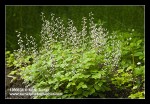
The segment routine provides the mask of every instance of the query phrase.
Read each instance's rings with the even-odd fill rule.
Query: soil
[[[8,99],[32,99],[32,96],[28,95],[10,95],[10,89],[14,89],[13,88],[17,89],[17,88],[21,89],[25,89],[26,87],[26,85],[22,82],[24,82],[21,78],[20,80],[20,76],[15,76],[18,78],[16,80],[11,83],[12,78],[8,77],[7,75],[13,70],[15,69],[12,67],[8,67],[10,68],[6,67],[6,71],[5,82],[5,98]]]

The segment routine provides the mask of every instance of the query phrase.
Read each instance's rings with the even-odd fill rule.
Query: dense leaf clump
[[[34,88],[33,93],[35,93],[41,89],[46,89],[46,93],[39,95],[34,95],[34,98],[89,98],[93,97],[98,98],[144,98],[144,59],[144,52],[143,45],[144,47],[143,37],[139,37],[142,35],[137,33],[133,30],[129,32],[124,32],[116,31],[110,34],[107,29],[104,28],[102,23],[94,23],[93,13],[89,13],[89,18],[83,17],[82,20],[82,30],[78,31],[71,19],[68,19],[68,26],[66,27],[64,26],[63,21],[60,17],[56,18],[54,14],[51,14],[51,20],[47,20],[42,12],[42,19],[41,42],[42,46],[38,49],[33,36],[29,37],[25,34],[26,41],[26,45],[25,43],[20,35],[22,33],[18,32],[18,43],[21,48],[17,50],[12,54],[6,51],[6,59],[8,67],[14,66],[16,70],[10,73],[12,75],[15,73],[19,74],[26,84],[26,85]]]

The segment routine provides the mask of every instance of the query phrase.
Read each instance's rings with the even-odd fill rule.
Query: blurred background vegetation
[[[29,36],[31,35],[36,38],[36,42],[39,43],[40,38],[39,36],[41,29],[42,22],[41,17],[41,12],[45,13],[46,18],[50,18],[50,13],[54,13],[56,17],[59,17],[64,20],[64,21],[67,26],[67,19],[69,18],[73,20],[75,25],[79,30],[81,27],[81,23],[82,17],[88,17],[89,13],[93,11],[94,16],[93,16],[95,20],[94,21],[98,23],[99,19],[100,20],[105,22],[104,26],[110,31],[114,31],[118,30],[123,31],[128,31],[129,29],[133,29],[139,33],[144,34],[144,6],[6,6],[6,50],[13,51],[13,50],[18,48],[17,39],[16,34],[17,36],[16,30],[20,31],[23,35],[28,34]]]

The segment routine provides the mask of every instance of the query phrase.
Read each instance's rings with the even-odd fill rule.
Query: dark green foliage
[[[57,17],[61,17],[64,21],[65,25],[67,25],[67,19],[69,18],[75,21],[75,26],[80,30],[81,30],[81,19],[83,16],[88,17],[88,12],[92,12],[96,15],[94,15],[95,21],[93,22],[98,22],[100,18],[101,20],[107,22],[103,25],[110,31],[119,30],[126,31],[133,28],[137,31],[143,34],[144,32],[144,10],[140,7],[142,6],[6,6],[6,44],[7,42],[6,48],[11,51],[15,49],[18,49],[17,40],[15,31],[18,30],[18,31],[28,33],[26,34],[31,35],[36,38],[36,42],[40,47],[39,39],[40,41],[39,33],[40,35],[41,25],[42,24],[41,17],[38,15],[42,12],[44,12],[47,18],[50,18],[50,13],[54,13]]]
[[[128,50],[125,55],[124,53],[122,56],[121,60],[122,60],[119,64],[119,69],[117,69],[110,71],[105,68],[111,68],[108,66],[103,65],[103,67],[98,67],[100,66],[99,62],[103,62],[103,60],[102,56],[98,55],[94,50],[87,50],[83,49],[73,50],[67,49],[63,50],[60,44],[55,45],[55,49],[54,49],[53,53],[51,53],[47,52],[40,55],[37,62],[36,61],[35,63],[33,59],[34,64],[24,67],[20,68],[22,70],[20,74],[23,79],[24,79],[26,83],[30,84],[36,89],[44,89],[48,88],[50,93],[51,92],[59,92],[63,94],[62,96],[37,96],[37,98],[84,98],[91,97],[91,96],[100,98],[109,97],[117,97],[115,98],[121,97],[125,98],[129,96],[129,98],[142,98],[144,97],[143,92],[144,94],[144,64],[139,65],[141,66],[136,65],[137,62],[143,62],[144,60],[143,53],[141,56],[141,52],[143,51],[142,45],[144,41],[140,42],[136,42],[136,44],[141,45],[140,46],[133,48],[133,46],[132,45],[126,46],[124,42],[122,52],[127,49]],[[52,60],[49,60],[51,55],[49,54],[54,54],[55,56],[55,60],[58,64],[54,65],[55,69],[49,66],[53,63]],[[129,44],[133,43],[134,45],[134,39],[133,42],[129,39]],[[28,56],[27,60],[31,60],[30,56],[29,58]],[[84,50],[83,54],[79,51]],[[132,58],[131,54],[133,54],[136,53]],[[16,72],[11,72],[11,74],[15,73]],[[133,58],[134,56],[134,62],[133,64]],[[133,50],[135,52],[134,53],[132,53]],[[127,56],[129,56],[127,61]],[[11,55],[10,58],[6,58],[11,59]],[[132,51],[131,50],[130,48],[132,48]],[[119,31],[118,34],[120,34]],[[123,39],[126,40],[126,38]]]
[[[42,89],[47,89],[49,93],[60,93],[63,95],[50,95],[34,96],[34,98],[47,98],[63,98],[61,99],[70,98],[144,98],[145,82],[144,76],[145,72],[144,42],[143,28],[136,27],[136,24],[140,24],[143,26],[143,21],[137,23],[136,21],[139,21],[135,16],[133,12],[137,13],[138,16],[143,19],[143,15],[140,15],[136,10],[142,11],[141,7],[88,7],[63,7],[15,7],[17,11],[20,8],[22,10],[26,9],[31,12],[31,8],[37,10],[37,13],[41,11],[52,11],[51,12],[55,11],[57,16],[60,16],[64,21],[65,28],[68,23],[68,17],[75,21],[74,24],[69,27],[76,26],[78,30],[86,33],[82,27],[80,17],[82,18],[83,15],[79,12],[86,14],[84,16],[90,18],[88,16],[88,10],[93,11],[95,19],[93,20],[97,27],[93,28],[97,30],[100,26],[102,30],[97,32],[92,33],[90,29],[91,28],[87,29],[87,33],[84,38],[83,34],[79,34],[82,36],[78,39],[75,39],[76,43],[79,42],[78,46],[74,45],[72,40],[74,40],[71,36],[72,35],[78,36],[77,32],[71,31],[65,32],[65,37],[63,40],[60,36],[57,41],[52,41],[59,35],[59,31],[55,31],[53,36],[47,38],[45,34],[50,34],[51,32],[45,33],[52,28],[48,28],[47,24],[42,23],[42,27],[46,27],[46,29],[44,28],[41,33],[44,37],[36,35],[37,39],[45,39],[42,44],[40,40],[38,50],[34,50],[36,47],[34,49],[27,51],[27,49],[21,48],[19,50],[12,53],[10,51],[6,51],[6,63],[7,67],[14,67],[14,69],[9,75],[13,76],[12,82],[16,79],[15,75],[19,75],[23,79],[27,86],[32,86],[35,90]],[[34,23],[37,27],[32,33],[36,34],[41,32],[35,32],[41,30],[40,25],[36,25],[36,22]],[[108,30],[104,31],[102,27],[108,27],[109,31],[110,30],[108,34],[105,34]],[[19,31],[23,32],[26,28],[21,26]],[[50,20],[50,17],[46,17],[43,21]],[[116,21],[111,21],[112,17],[113,15]],[[12,7],[7,7],[10,13]],[[128,20],[122,17],[128,15]],[[118,24],[120,24],[119,20],[122,22],[120,23],[128,26],[124,26]],[[130,23],[132,19],[136,23]],[[14,29],[8,29],[8,33]],[[64,39],[68,39],[68,40],[63,43]],[[66,14],[71,15],[66,18]],[[39,22],[37,18],[37,20],[31,20],[33,21]],[[23,14],[18,15],[22,18]],[[99,38],[98,42],[96,41],[97,37]],[[50,14],[46,12],[46,16]],[[22,26],[22,22],[18,24]],[[99,34],[100,37],[98,37],[96,33]],[[24,40],[25,44],[28,40]],[[90,19],[86,22],[91,22]],[[90,27],[90,24],[85,25]],[[96,37],[96,39],[91,37],[90,36]],[[127,31],[128,27],[131,29]],[[102,21],[104,19],[106,23]],[[100,44],[104,42],[106,44]],[[129,15],[130,10],[130,13],[133,15]],[[16,16],[15,12],[13,15]],[[70,37],[66,36],[69,34]],[[58,27],[52,26],[53,27],[57,28]],[[35,51],[38,53],[33,53]],[[29,32],[31,31],[25,30]],[[121,31],[114,31],[119,30]]]

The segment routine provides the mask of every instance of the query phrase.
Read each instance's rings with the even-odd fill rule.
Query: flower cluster
[[[106,46],[105,49],[105,54],[104,52],[105,60],[104,58],[105,62],[105,63],[103,64],[111,66],[112,68],[117,67],[119,61],[121,56],[121,41],[116,39],[117,38],[117,34],[114,32],[111,34],[112,35],[107,37],[108,40],[112,40],[113,41],[109,41]]]
[[[26,56],[32,55],[32,58],[35,58],[37,55],[38,54],[37,45],[35,41],[35,38],[31,37],[33,36],[28,37],[27,34],[23,37],[25,38],[21,37],[21,32],[16,31],[16,32],[18,35],[16,36],[20,39],[18,39],[18,44],[20,48],[18,50],[14,50],[14,53],[16,60],[20,60],[19,63],[21,64],[21,59],[24,59],[26,55],[28,55]],[[25,40],[27,41],[22,41]]]
[[[92,46],[92,48],[97,49],[97,50],[99,54],[102,50],[103,52],[103,47],[104,47],[107,41],[107,38],[106,38],[108,34],[108,33],[107,29],[105,29],[101,26],[104,24],[95,24],[93,21],[94,18],[90,16],[94,15],[91,13],[88,15],[92,18],[89,19],[90,23],[89,26],[90,24],[89,30],[90,28],[90,34],[91,38],[92,42],[91,40]]]
[[[39,51],[38,53],[37,49],[37,46],[35,42],[35,40],[31,35],[29,39],[26,34],[26,37],[25,37],[27,41],[26,46],[26,48],[23,44],[23,41],[21,37],[20,36],[20,32],[18,32],[18,36],[19,38],[18,43],[20,46],[19,53],[22,54],[22,51],[26,49],[28,54],[29,53],[35,54],[35,56],[39,53],[41,53],[44,51],[48,51],[46,52],[52,53],[53,49],[54,48],[50,47],[58,43],[62,45],[63,49],[65,49],[69,48],[73,50],[75,50],[79,48],[82,48],[83,50],[81,54],[83,54],[84,49],[89,50],[97,50],[95,51],[99,54],[97,55],[104,55],[104,59],[105,63],[103,64],[108,65],[117,66],[119,59],[121,55],[120,47],[120,41],[116,41],[115,38],[118,35],[114,34],[116,33],[110,34],[112,36],[108,36],[109,33],[108,33],[107,29],[103,28],[103,24],[99,24],[95,23],[94,22],[93,12],[89,13],[89,19],[88,19],[85,17],[82,18],[82,30],[80,31],[78,31],[73,22],[71,19],[68,19],[68,23],[67,21],[68,26],[66,28],[65,26],[62,19],[60,17],[56,18],[54,13],[51,14],[51,19],[49,20],[46,19],[43,12],[42,13],[41,15],[42,19],[42,23],[43,21],[41,32],[41,41],[42,47]],[[53,54],[49,54],[50,58],[51,57],[55,56]],[[112,41],[108,41],[109,39],[114,40]],[[89,21],[89,25],[88,23]]]

